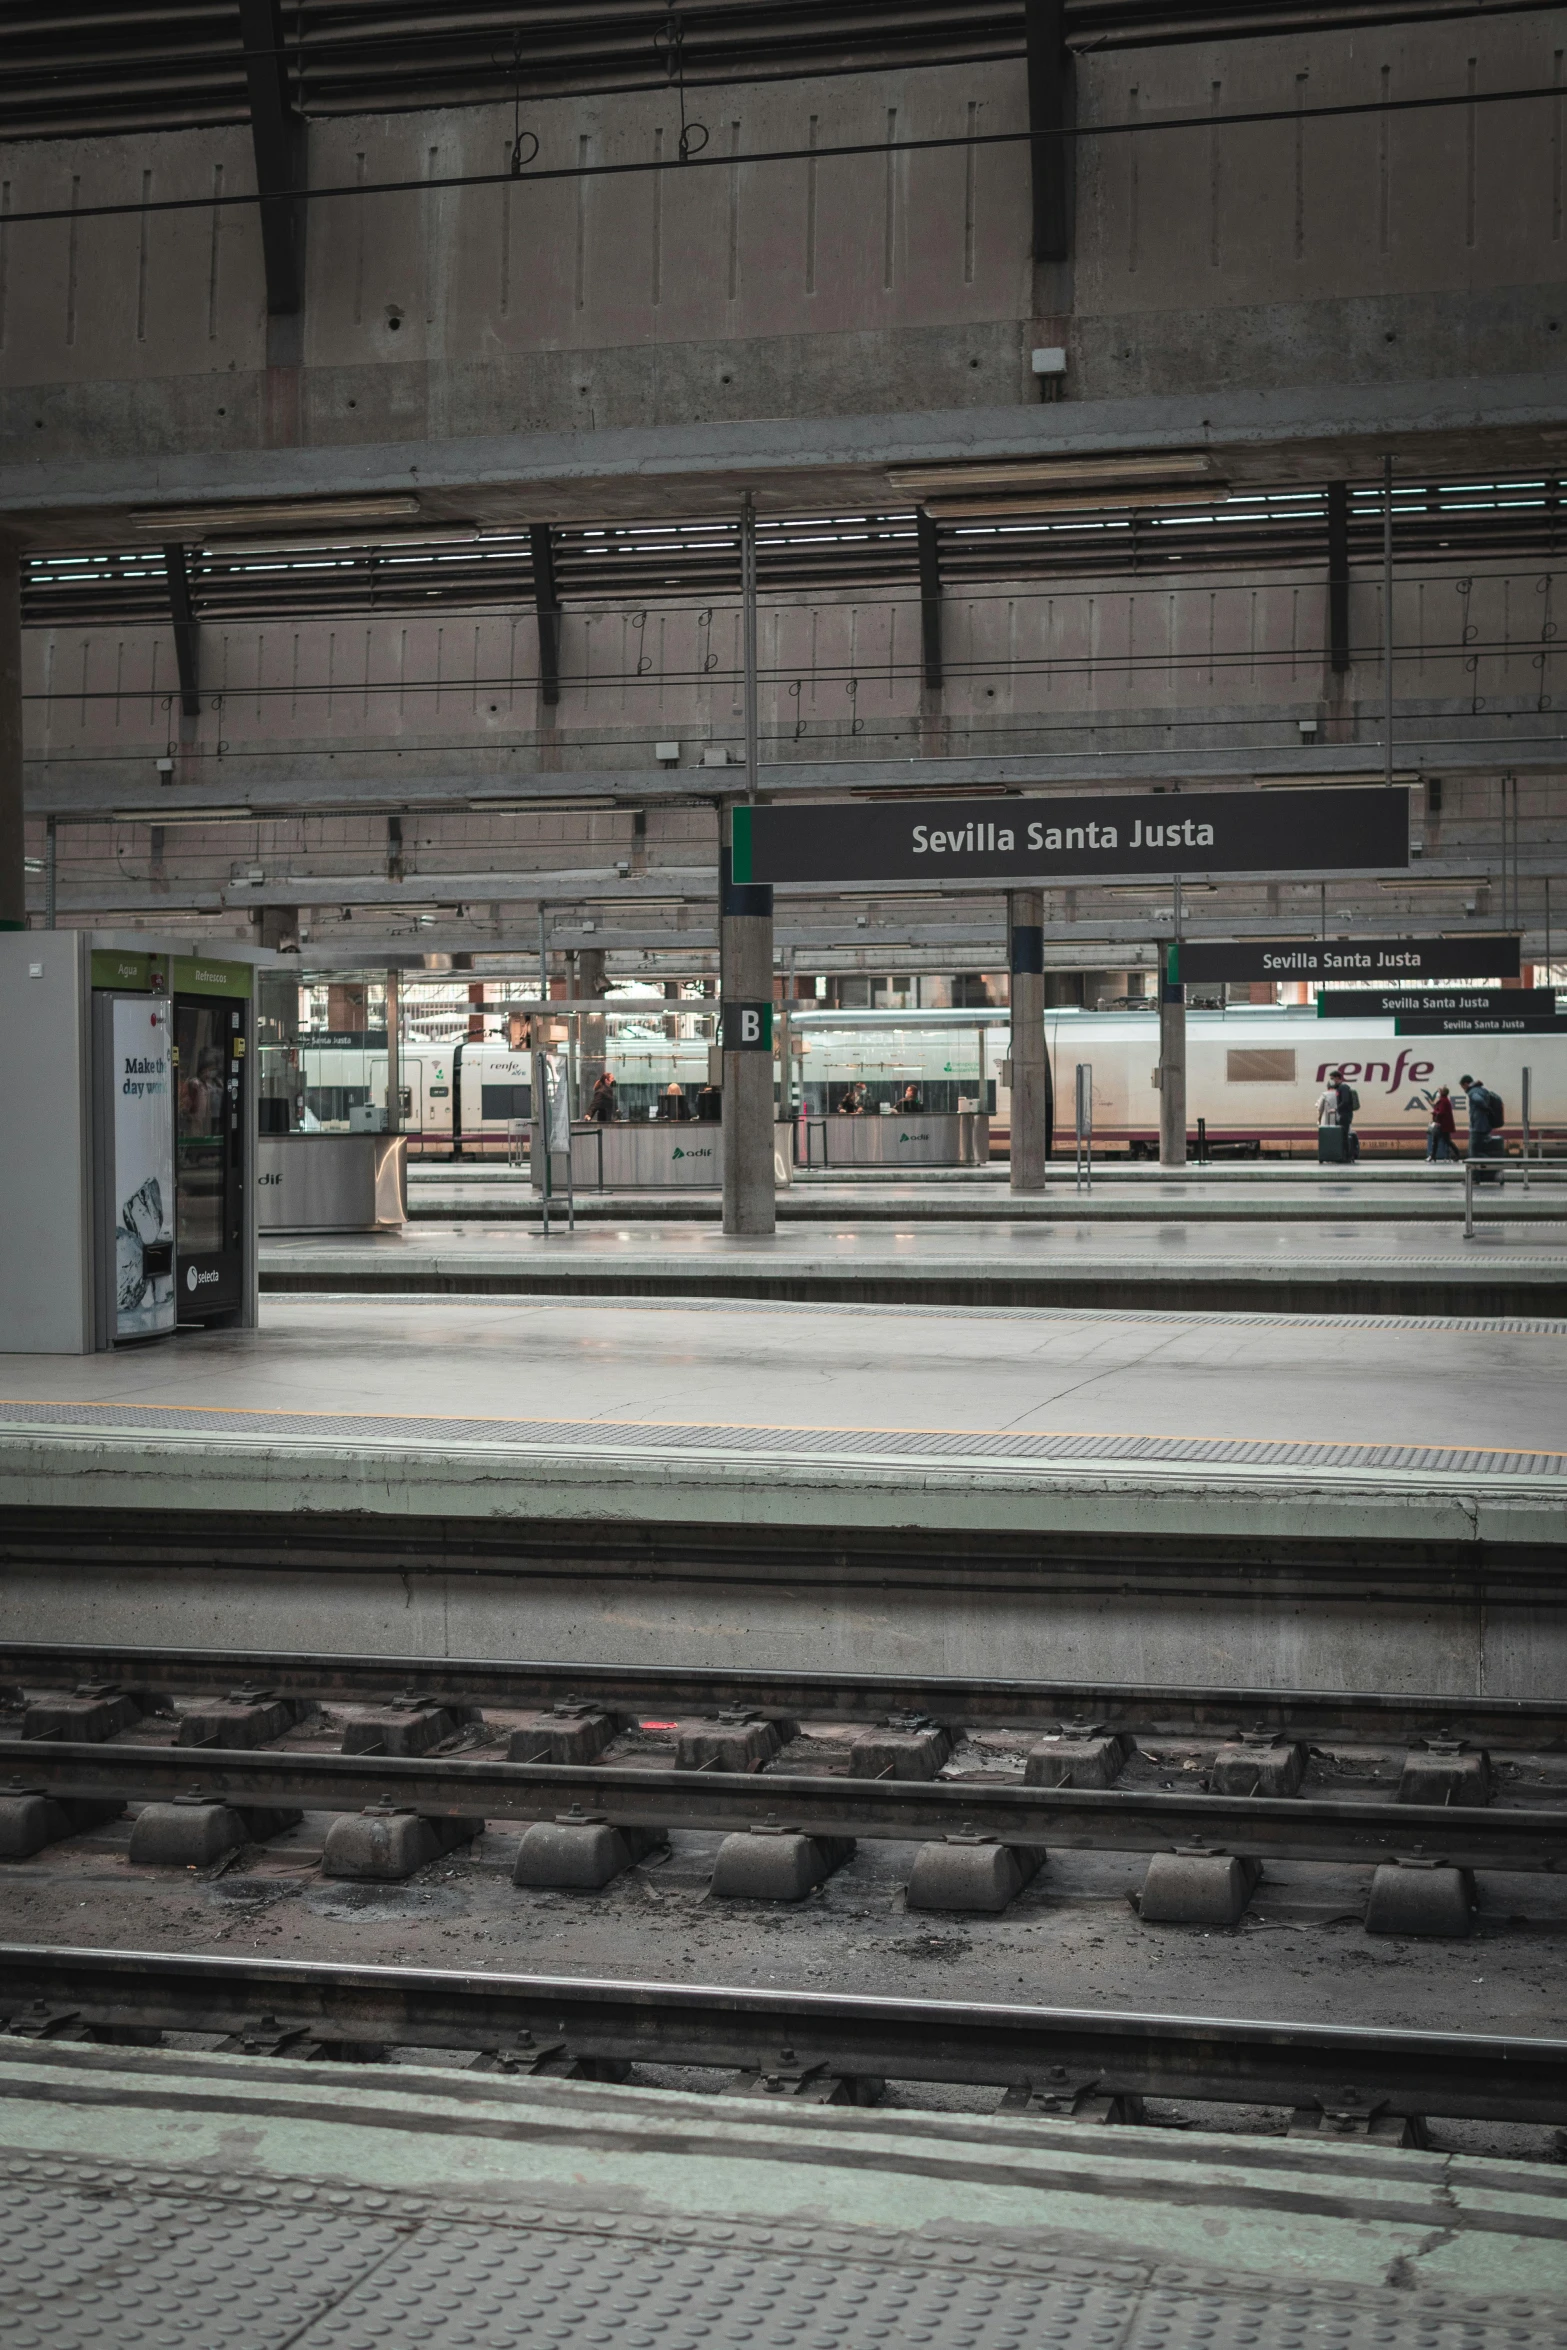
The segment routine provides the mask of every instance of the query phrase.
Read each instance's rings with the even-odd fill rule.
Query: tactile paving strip
[[[1567,1477],[1567,1452],[1366,1442],[1155,1436],[1136,1433],[848,1428],[740,1424],[292,1413],[237,1409],[0,1400],[0,1426],[42,1426],[128,1432],[290,1437],[341,1444],[410,1447],[500,1446],[525,1451],[605,1451],[618,1457],[694,1454],[851,1460],[948,1459],[975,1466],[1048,1465],[1070,1462],[1221,1466],[1289,1470]]]
[[[1526,2298],[1260,2280],[1197,2272],[1144,2256],[1092,2261],[1000,2231],[900,2234],[887,2229],[781,2225],[451,2201],[366,2191],[318,2179],[262,2180],[20,2157],[8,2159],[0,2192],[0,2249],[7,2289],[6,2350],[177,2350],[571,2350],[953,2350],[1563,2350],[1564,2310]]]
[[[827,1317],[904,1317],[1025,1322],[1032,1326],[1137,1325],[1370,1332],[1409,1331],[1425,1335],[1457,1334],[1567,1336],[1567,1320],[1546,1317],[1288,1314],[1259,1312],[1078,1307],[942,1306],[913,1304],[866,1304],[830,1300],[811,1303],[812,1321]],[[704,1314],[796,1317],[800,1301],[750,1298],[565,1296],[553,1294],[507,1295],[481,1292],[458,1299],[422,1290],[404,1292],[341,1292],[279,1293],[268,1302],[268,1319],[290,1312],[307,1316],[322,1306],[349,1305],[368,1310],[396,1307],[448,1312],[486,1310],[508,1313]]]

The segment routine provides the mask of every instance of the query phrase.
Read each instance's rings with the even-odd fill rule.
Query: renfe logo
[[[1412,1060],[1407,1050],[1400,1052],[1396,1062],[1374,1061],[1364,1063],[1347,1060],[1329,1060],[1318,1066],[1317,1082],[1323,1084],[1331,1073],[1341,1072],[1347,1080],[1369,1085],[1379,1080],[1384,1081],[1386,1091],[1395,1092],[1406,1079],[1413,1084],[1421,1084],[1434,1074],[1435,1062],[1423,1059]]]

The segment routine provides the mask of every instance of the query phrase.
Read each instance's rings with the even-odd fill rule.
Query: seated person
[[[665,1090],[663,1106],[663,1116],[666,1121],[690,1121],[691,1109],[682,1087],[677,1081],[672,1081]]]
[[[903,1113],[911,1115],[923,1114],[924,1108],[923,1094],[917,1084],[910,1082],[906,1087],[899,1103],[899,1108]]]
[[[721,1087],[709,1079],[698,1092],[695,1108],[696,1119],[700,1122],[721,1123]]]
[[[859,1115],[864,1113],[867,1088],[863,1081],[857,1081],[849,1084],[836,1106],[839,1115]]]

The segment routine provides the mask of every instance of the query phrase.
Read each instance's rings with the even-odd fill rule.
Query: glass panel
[[[175,1022],[178,1068],[176,1135],[177,1233],[182,1257],[223,1247],[224,1144],[227,1119],[227,1050],[230,1005],[182,1001],[176,1004]]]

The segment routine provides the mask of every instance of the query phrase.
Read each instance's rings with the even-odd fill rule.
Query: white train
[[[1268,1155],[1315,1150],[1318,1100],[1331,1070],[1341,1070],[1360,1096],[1356,1127],[1363,1149],[1423,1150],[1438,1086],[1450,1087],[1461,1140],[1468,1115],[1458,1087],[1462,1074],[1482,1078],[1504,1101],[1508,1146],[1519,1143],[1524,1070],[1530,1071],[1531,1134],[1567,1129],[1567,1035],[1398,1036],[1393,1019],[1319,1019],[1312,1011],[1240,1007],[1224,1012],[1187,1011],[1187,1125],[1192,1134],[1202,1118],[1209,1143],[1232,1149],[1256,1147]],[[1158,1130],[1158,1021],[1152,1013],[1095,1013],[1048,1012],[1047,1035],[1058,1103],[1058,1128],[1070,1123],[1076,1064],[1092,1067],[1094,1145],[1156,1156]]]
[[[1393,1019],[1319,1019],[1309,1010],[1234,1007],[1226,1012],[1187,1012],[1187,1113],[1191,1135],[1202,1119],[1210,1147],[1272,1155],[1315,1153],[1317,1102],[1330,1069],[1342,1069],[1361,1096],[1357,1127],[1364,1149],[1423,1151],[1432,1099],[1443,1082],[1454,1094],[1460,1134],[1466,1117],[1457,1082],[1465,1072],[1482,1078],[1504,1099],[1508,1145],[1519,1143],[1524,1069],[1531,1074],[1531,1130],[1536,1134],[1567,1134],[1567,1035],[1398,1037]],[[402,1049],[403,1123],[416,1154],[499,1155],[531,1112],[531,1059],[500,1040],[409,1044]],[[862,1079],[873,1111],[914,1083],[933,1114],[972,1100],[979,1082],[978,1024],[958,1020],[937,1028],[802,1026],[805,1050],[795,1064],[804,1107],[816,1114],[835,1105],[849,1083]],[[1158,1132],[1158,1023],[1152,1011],[1096,1013],[1063,1008],[1046,1013],[1047,1040],[1058,1107],[1057,1148],[1069,1148],[1075,1066],[1092,1068],[1095,1149],[1154,1156]],[[674,1081],[692,1098],[707,1075],[707,1042],[612,1031],[608,1052],[623,1115],[648,1117]],[[319,1126],[346,1128],[356,1107],[385,1101],[386,1051],[305,1044],[300,1051],[306,1113]],[[1009,1033],[992,1012],[986,1034],[986,1100],[993,1113],[993,1146],[1006,1141],[1011,1099],[1000,1079]]]

